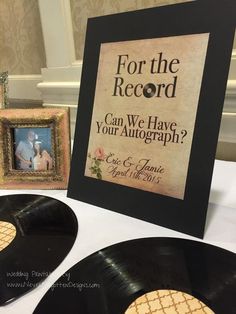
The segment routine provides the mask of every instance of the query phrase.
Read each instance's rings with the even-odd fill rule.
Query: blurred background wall
[[[3,71],[8,70],[10,74],[16,74],[20,75],[29,74],[41,74],[41,68],[46,67],[46,61],[44,45],[39,11],[38,0],[0,0],[0,69]]]
[[[87,18],[95,16],[111,14],[122,12],[135,10],[145,8],[149,8],[151,7],[191,1],[189,0],[128,0],[130,1],[124,0],[117,1],[111,0],[74,0],[70,0],[71,2],[72,16],[74,36],[75,41],[76,59],[83,59],[83,51],[85,36]]]

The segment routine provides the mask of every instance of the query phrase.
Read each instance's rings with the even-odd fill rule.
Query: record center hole
[[[183,292],[172,290],[156,290],[143,295],[135,300],[129,307],[124,314],[153,314],[151,313],[160,314],[192,314],[216,314],[202,302],[196,298],[190,295]]]
[[[14,239],[16,235],[16,229],[14,225],[8,222],[2,221],[0,221],[0,251],[4,250],[7,246],[9,246]]]

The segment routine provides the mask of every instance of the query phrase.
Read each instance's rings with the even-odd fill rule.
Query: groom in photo
[[[21,140],[17,146],[15,153],[17,163],[16,168],[18,170],[33,170],[33,164],[32,162],[35,154],[34,145],[35,138],[35,133],[33,130],[29,130],[27,134],[27,136],[26,140],[22,141]]]

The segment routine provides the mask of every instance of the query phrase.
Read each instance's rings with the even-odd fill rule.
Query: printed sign
[[[209,37],[209,33],[191,35],[113,43],[106,43],[101,45],[96,88],[85,175],[91,177],[177,198],[184,199],[184,194],[194,127]]]

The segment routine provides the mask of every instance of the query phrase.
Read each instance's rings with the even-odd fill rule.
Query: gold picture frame
[[[0,109],[0,189],[67,189],[70,164],[70,134],[69,109],[53,108],[39,108],[35,109]]]
[[[8,104],[8,72],[1,72],[0,75],[0,108],[6,108]]]

